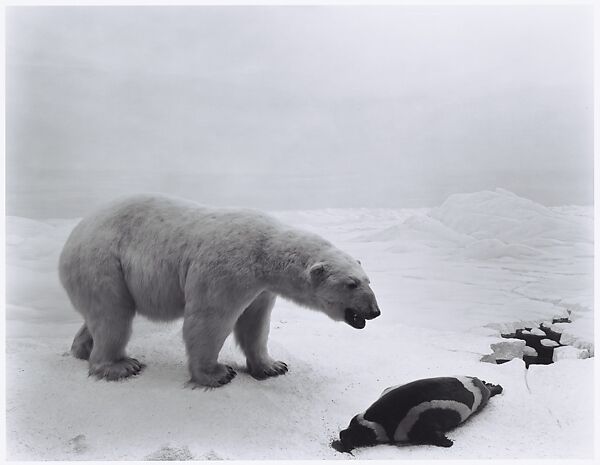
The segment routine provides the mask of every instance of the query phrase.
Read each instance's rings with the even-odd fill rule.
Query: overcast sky
[[[438,205],[449,193],[503,187],[547,204],[592,203],[593,150],[592,7],[401,7],[53,7],[9,8],[7,12],[7,213],[60,216],[83,212],[75,197],[98,203],[120,193],[139,190],[166,191],[208,203],[246,205],[262,208],[374,207]]]

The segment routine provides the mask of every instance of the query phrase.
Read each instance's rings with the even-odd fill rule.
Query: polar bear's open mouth
[[[355,311],[350,308],[346,308],[345,313],[345,321],[351,326],[357,329],[361,329],[365,327],[366,322],[365,319],[358,315]]]

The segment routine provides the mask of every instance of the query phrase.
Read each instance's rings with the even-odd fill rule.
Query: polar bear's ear
[[[318,262],[314,264],[309,268],[309,273],[312,280],[316,282],[320,281],[325,277],[327,269],[327,267],[326,263],[322,262]]]

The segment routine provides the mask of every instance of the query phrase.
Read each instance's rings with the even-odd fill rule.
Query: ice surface
[[[98,382],[87,376],[86,363],[67,355],[70,343],[81,322],[58,283],[56,267],[61,246],[77,219],[40,221],[7,217],[7,314],[6,397],[8,458],[24,460],[157,459],[350,459],[328,446],[354,415],[369,406],[386,387],[429,376],[472,375],[503,386],[504,394],[494,397],[485,410],[448,435],[456,441],[453,448],[384,446],[354,451],[357,459],[526,459],[591,458],[593,360],[561,359],[551,365],[529,367],[517,359],[499,366],[479,361],[494,343],[506,341],[499,336],[525,326],[534,328],[569,309],[573,323],[564,325],[561,341],[593,354],[593,217],[588,207],[547,208],[503,190],[455,195],[435,209],[378,210],[360,209],[274,212],[283,221],[317,232],[363,262],[383,313],[360,331],[279,299],[273,312],[270,346],[273,356],[289,363],[290,371],[286,376],[259,382],[244,373],[244,359],[231,339],[227,340],[220,358],[238,369],[238,376],[228,386],[209,392],[182,388],[188,377],[180,323],[158,324],[136,319],[129,352],[149,365],[139,378],[117,383]]]
[[[559,344],[557,342],[550,339],[542,339],[540,342],[543,346],[548,347],[557,347]]]
[[[493,351],[494,357],[498,360],[510,360],[514,358],[522,358],[524,353],[525,344],[526,344],[524,340],[513,339],[515,340],[510,340],[491,344],[491,348]]]
[[[523,354],[526,356],[537,357],[538,355],[538,353],[535,348],[527,346],[526,345],[523,349]]]
[[[553,354],[553,361],[555,362],[559,360],[568,359],[585,359],[591,357],[587,349],[580,349],[575,347],[569,346],[562,346],[554,349]]]
[[[568,328],[564,328],[560,340],[560,344],[569,345],[588,350],[593,357],[595,347],[593,343],[593,324],[585,319],[574,320]]]
[[[550,325],[550,329],[555,332],[561,334],[567,329],[569,329],[570,323],[557,323]]]

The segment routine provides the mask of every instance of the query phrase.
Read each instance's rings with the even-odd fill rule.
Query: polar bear
[[[344,321],[354,328],[363,328],[366,320],[380,316],[380,311],[368,279],[359,262],[317,235],[290,227],[263,213],[247,209],[213,209],[188,201],[167,196],[146,194],[121,199],[86,217],[76,226],[65,243],[59,262],[59,276],[72,304],[86,321],[75,337],[71,350],[74,356],[89,361],[90,374],[111,381],[138,374],[145,365],[125,355],[125,347],[130,336],[133,316],[137,313],[153,320],[165,321],[183,317],[183,336],[187,353],[192,386],[217,387],[229,383],[236,371],[216,360],[225,340],[232,331],[245,356],[249,373],[258,380],[287,372],[287,364],[272,359],[267,349],[271,310],[278,295],[291,300],[299,305],[321,311],[334,320]]]

